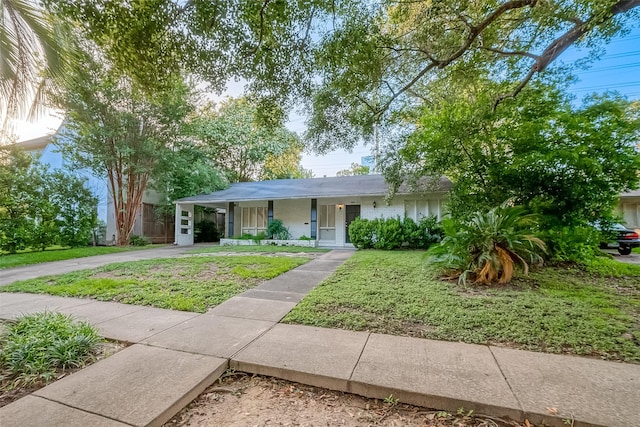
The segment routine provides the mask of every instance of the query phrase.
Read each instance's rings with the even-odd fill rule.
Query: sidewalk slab
[[[132,313],[103,322],[96,325],[102,335],[108,338],[128,342],[136,343],[195,317],[201,315],[197,313],[185,312],[146,307],[142,310],[138,310]]]
[[[298,271],[302,271],[325,272],[333,273],[339,266],[343,264],[343,261],[339,260],[338,261],[330,260],[326,260],[319,258],[304,264],[294,270]]]
[[[35,395],[76,408],[136,426],[159,426],[168,420],[218,378],[227,367],[227,361],[223,359],[136,344],[74,374],[35,392]]]
[[[295,269],[276,277],[259,285],[254,289],[280,292],[307,293],[314,288],[321,282],[331,275],[331,272],[325,271],[303,271]]]
[[[640,365],[619,363],[580,357],[539,353],[496,347],[490,347],[506,378],[522,405],[528,419],[535,424],[540,424],[542,419],[548,424],[564,427],[563,419],[575,419],[578,426],[606,426],[629,427],[638,425],[638,409],[640,405]],[[547,408],[554,408],[558,411],[556,417],[552,416]]]
[[[293,302],[288,302],[249,298],[236,296],[209,310],[206,314],[211,314],[220,316],[235,317],[247,319],[262,320],[273,322],[277,322],[283,318],[296,304]]]
[[[368,338],[369,333],[310,327],[296,325],[278,324],[231,359],[230,367],[241,371],[276,377],[305,384],[347,392],[348,381]]]
[[[33,301],[47,297],[47,295],[42,294],[24,293],[20,293],[0,292],[0,307],[8,306],[9,305]]]
[[[338,250],[333,250],[319,257],[319,259],[326,260],[340,261],[344,261],[350,258],[357,251],[354,249],[336,249]]]
[[[384,398],[392,394],[402,402],[421,406],[455,411],[462,407],[468,410],[516,419],[520,419],[522,415],[520,406],[505,380],[488,347],[468,344],[376,334],[371,335],[351,378],[351,392],[373,398]]]
[[[269,300],[287,302],[291,302],[296,303],[303,299],[306,295],[306,293],[285,292],[265,290],[261,289],[254,288],[244,292],[238,296],[240,297]]]
[[[142,341],[146,344],[171,349],[227,358],[236,353],[275,324],[271,322],[213,315],[199,315],[165,331]]]
[[[127,425],[104,417],[76,409],[36,396],[28,395],[10,404],[0,408],[0,421],[3,427],[35,427],[50,426],[83,427],[89,426],[96,427],[127,427]]]
[[[47,311],[60,311],[64,309],[90,304],[92,300],[86,299],[61,297],[45,295],[34,295],[34,298],[29,299],[25,298],[21,302],[5,305],[3,300],[0,310],[0,318],[5,319],[14,319],[24,314],[28,314]],[[2,293],[3,296],[7,294]]]
[[[93,301],[87,304],[61,309],[61,312],[72,315],[75,319],[87,321],[94,325],[142,310],[146,309],[149,307],[109,302],[97,301]]]

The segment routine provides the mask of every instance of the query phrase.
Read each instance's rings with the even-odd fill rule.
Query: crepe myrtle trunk
[[[136,173],[131,169],[123,173],[117,168],[108,171],[110,190],[114,206],[116,225],[116,246],[128,246],[142,204],[142,198],[147,186],[149,177],[147,173]]]

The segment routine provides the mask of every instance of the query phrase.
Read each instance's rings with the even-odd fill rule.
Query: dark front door
[[[345,238],[346,243],[351,243],[348,230],[351,222],[360,216],[361,205],[346,205],[345,208],[346,209],[345,214],[345,224],[346,240]]]

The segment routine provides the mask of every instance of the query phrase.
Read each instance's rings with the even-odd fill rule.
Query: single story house
[[[445,178],[420,185],[418,191],[403,184],[388,204],[385,200],[389,187],[382,175],[362,175],[354,176],[301,179],[288,179],[254,182],[234,183],[227,189],[209,194],[184,198],[176,201],[175,240],[176,245],[190,245],[194,243],[194,209],[196,205],[225,211],[225,236],[232,237],[247,234],[255,235],[266,230],[269,222],[278,218],[289,229],[292,239],[309,238],[317,241],[318,246],[333,247],[351,246],[347,230],[351,221],[358,217],[369,219],[377,218],[408,217],[418,220],[422,217],[435,216],[442,218],[444,202],[451,187],[451,182]]]

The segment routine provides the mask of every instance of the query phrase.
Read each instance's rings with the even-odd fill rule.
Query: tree
[[[181,198],[218,191],[228,187],[228,182],[221,171],[217,169],[201,150],[188,141],[182,141],[177,148],[166,151],[158,166],[151,186],[166,197],[159,211],[164,215],[171,216],[175,215],[175,208],[174,201]]]
[[[53,89],[52,79],[61,74],[64,61],[72,57],[64,28],[54,22],[53,18],[42,9],[37,2],[28,0],[0,0],[0,56],[3,64],[0,68],[0,145],[5,143],[9,133],[9,125],[11,120],[24,117],[35,118],[46,102],[48,92]]]
[[[30,231],[29,214],[30,186],[29,184],[32,180],[30,169],[32,158],[27,154],[13,146],[0,146],[0,160],[1,164],[0,171],[0,249],[12,253],[26,248],[29,242]]]
[[[59,170],[50,171],[46,166],[41,164],[31,156],[13,146],[0,147],[0,161],[3,166],[0,170],[0,248],[12,253],[28,247],[43,250],[47,247],[56,244],[67,246],[83,246],[90,241],[92,229],[97,225],[97,199],[85,185],[86,179],[80,178],[70,173]]]
[[[262,121],[258,120],[257,106],[246,98],[232,98],[222,103],[219,107],[209,104],[191,120],[190,127],[195,138],[200,142],[199,146],[216,167],[223,171],[229,182],[241,182],[258,180],[264,178],[273,178],[300,173],[299,166],[301,143],[296,134],[288,130],[281,124],[264,125]],[[284,167],[274,160],[282,155],[296,161]]]
[[[182,123],[192,108],[189,101],[190,90],[181,78],[176,78],[170,88],[151,94],[139,87],[137,83],[111,66],[104,58],[94,57],[96,50],[93,54],[84,53],[83,66],[70,69],[64,80],[66,87],[65,94],[58,99],[59,105],[67,112],[68,118],[64,131],[56,140],[63,153],[79,168],[88,168],[99,178],[106,178],[116,217],[117,245],[128,245],[141,204],[143,195],[167,151],[182,138]]]
[[[280,155],[270,153],[266,157],[260,180],[286,179],[313,178],[312,170],[304,169],[300,164],[302,156],[303,144],[301,140],[292,132],[290,136],[292,140],[289,149]]]
[[[506,101],[497,111],[488,102],[499,87],[493,82],[486,80],[481,84],[465,84],[465,91],[448,91],[448,98],[423,109],[417,121],[417,128],[399,144],[396,159],[387,161],[387,175],[397,186],[407,174],[415,177],[446,175],[454,182],[450,207],[453,216],[464,216],[473,211],[490,209],[508,200],[546,216],[555,224],[573,225],[608,217],[620,193],[637,187],[640,168],[640,156],[635,147],[640,134],[640,112],[636,106],[614,95],[586,98],[581,107],[574,107],[565,93],[556,87],[538,83],[524,89],[516,99]]]
[[[369,166],[359,165],[361,164],[356,163],[352,163],[350,169],[346,169],[338,171],[335,176],[349,176],[362,175],[366,175],[370,173],[370,169]]]
[[[352,148],[362,136],[371,137],[376,126],[388,127],[424,103],[433,102],[432,89],[439,81],[455,79],[461,74],[471,77],[488,76],[500,83],[485,101],[494,108],[503,101],[516,95],[538,76],[542,76],[569,46],[576,45],[592,48],[593,56],[597,54],[597,48],[617,34],[623,33],[628,24],[637,19],[640,0],[561,0],[551,1],[529,0],[489,0],[471,2],[464,0],[423,1],[342,2],[343,7],[336,7],[340,19],[334,19],[317,46],[316,53],[320,79],[311,101],[312,110],[307,138],[320,153],[337,147]]]

